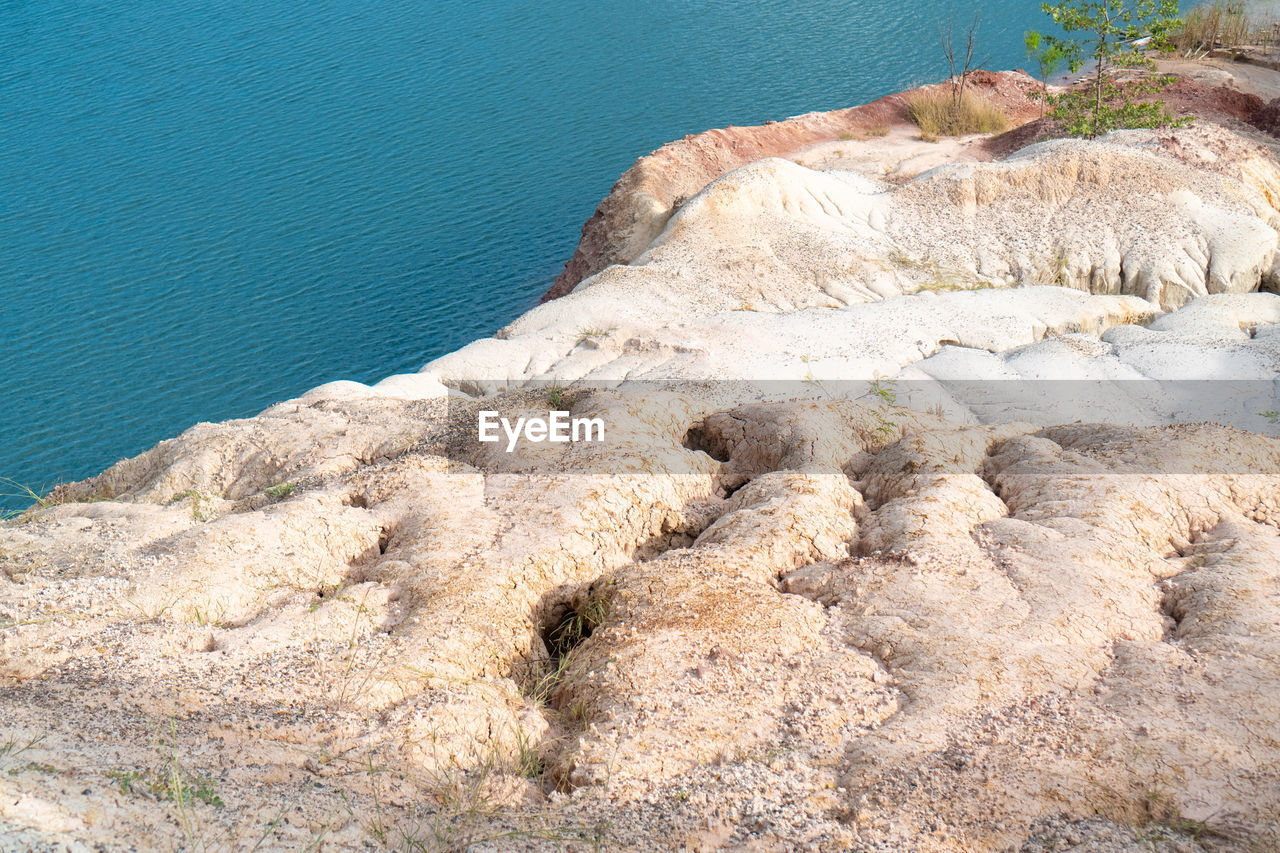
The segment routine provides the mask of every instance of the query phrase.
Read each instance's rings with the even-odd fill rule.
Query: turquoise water
[[[427,0],[228,0],[215,4],[175,0],[0,2],[0,475],[39,487],[88,476],[199,421],[243,417],[332,379],[377,382],[490,333],[536,302],[576,246],[580,227],[615,180],[641,154],[690,132],[857,104],[943,75],[936,25],[984,10],[979,53],[994,68],[1021,66],[1021,32],[1042,22],[1038,2],[666,0],[562,0],[546,2]]]

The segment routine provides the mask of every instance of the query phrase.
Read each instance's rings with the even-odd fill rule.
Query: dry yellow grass
[[[1178,51],[1187,52],[1213,49],[1218,46],[1228,48],[1252,43],[1260,35],[1268,29],[1262,21],[1252,20],[1242,0],[1219,0],[1215,2],[1194,7],[1186,13],[1181,30],[1172,36],[1172,44]]]
[[[864,141],[868,139],[887,136],[891,132],[891,128],[887,125],[878,125],[868,128],[860,129],[856,132],[843,132],[836,138],[840,141]]]
[[[980,95],[967,93],[957,102],[947,89],[930,89],[913,94],[907,98],[908,116],[921,128],[921,138],[927,141],[934,141],[943,136],[960,136],[978,133],[994,133],[1003,131],[1007,126],[1007,118],[999,109]]]

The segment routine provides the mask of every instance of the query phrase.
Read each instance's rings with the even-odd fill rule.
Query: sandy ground
[[[983,145],[987,137],[982,134],[963,138],[946,137],[932,143],[921,140],[918,128],[910,124],[896,124],[875,129],[875,134],[852,134],[849,139],[817,143],[787,157],[795,162],[815,170],[848,170],[894,183],[902,183],[928,170],[948,163],[975,162],[991,159]]]
[[[1254,94],[1266,101],[1280,98],[1280,72],[1254,65],[1217,58],[1208,58],[1196,61],[1178,58],[1166,59],[1157,59],[1157,65],[1161,71],[1188,77],[1193,80],[1212,86],[1227,86],[1249,94]]]

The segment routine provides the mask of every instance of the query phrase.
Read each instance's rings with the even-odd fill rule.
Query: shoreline
[[[374,386],[335,381],[245,419],[201,425],[52,496],[51,503],[0,529],[0,822],[19,846],[114,844],[353,849],[390,844],[513,849],[789,849],[982,853],[1063,845],[1137,853],[1154,834],[1197,853],[1210,835],[1263,849],[1279,845],[1280,712],[1263,698],[1279,686],[1280,442],[1268,400],[1280,362],[1280,142],[1243,121],[1267,109],[1259,97],[1190,80],[1169,95],[1211,117],[1189,128],[1120,132],[1098,140],[1052,139],[1036,120],[999,135],[928,143],[902,121],[902,94],[849,110],[687,136],[637,161],[584,227],[576,271],[597,269],[487,338]],[[1006,71],[979,78],[1024,110],[1029,77]]]

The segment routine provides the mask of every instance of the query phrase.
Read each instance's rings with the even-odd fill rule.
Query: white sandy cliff
[[[900,127],[864,139],[814,141],[806,116],[801,147],[739,164],[678,202],[643,200],[653,214],[579,264],[610,263],[487,339],[372,387],[338,381],[244,420],[202,425],[76,485],[0,531],[0,849],[363,849],[701,849],[943,851],[1256,851],[1280,849],[1280,452],[1274,414],[1280,351],[1280,156],[1275,138],[1230,122],[1034,143],[995,161],[969,139],[938,152]],[[474,439],[478,410],[545,411],[554,402],[613,425],[609,442],[529,446],[516,455]],[[946,384],[977,380],[1029,391],[1065,379],[1100,394],[1079,417],[1080,400],[963,395]],[[940,388],[936,404],[913,406],[909,392]],[[1024,92],[1025,77],[993,75],[996,84]]]

